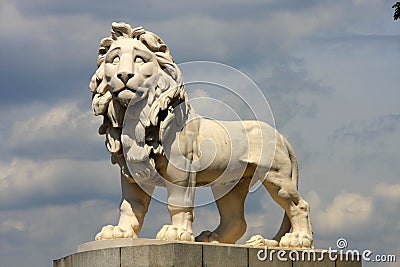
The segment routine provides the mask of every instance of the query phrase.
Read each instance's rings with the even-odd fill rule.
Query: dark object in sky
[[[395,8],[394,14],[393,16],[394,20],[398,20],[400,17],[400,2],[395,3],[392,7],[393,8]]]

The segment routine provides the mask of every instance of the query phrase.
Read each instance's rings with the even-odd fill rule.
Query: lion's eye
[[[114,57],[114,58],[112,62],[113,64],[117,64],[121,61],[120,60],[119,56],[118,56]]]
[[[135,63],[144,63],[144,59],[142,57],[138,56],[135,58]]]

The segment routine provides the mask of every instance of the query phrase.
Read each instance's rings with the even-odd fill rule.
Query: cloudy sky
[[[100,119],[92,115],[88,83],[95,70],[99,41],[110,33],[111,21],[124,21],[136,26],[141,25],[161,36],[170,48],[177,63],[199,60],[221,62],[242,71],[257,84],[269,102],[278,128],[289,140],[296,151],[300,166],[300,192],[311,205],[316,248],[336,247],[337,238],[346,238],[350,248],[362,250],[368,249],[377,254],[396,254],[400,262],[400,107],[399,102],[400,22],[392,21],[392,1],[368,0],[343,0],[331,1],[301,0],[199,1],[192,3],[181,1],[122,1],[0,0],[0,70],[2,96],[0,103],[0,266],[50,266],[52,259],[74,252],[78,244],[91,241],[103,225],[117,223],[120,192],[118,168],[111,165],[102,136],[96,135]],[[274,235],[283,214],[262,187],[248,196],[246,216],[249,227],[243,241],[252,234]],[[163,224],[168,224],[168,214],[165,205],[153,200],[141,236],[153,238]],[[218,225],[218,214],[214,204],[196,208],[195,234]],[[378,266],[400,266],[386,263]]]

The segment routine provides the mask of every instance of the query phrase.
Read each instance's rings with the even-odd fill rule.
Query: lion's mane
[[[120,38],[132,38],[141,41],[156,57],[158,63],[162,69],[161,73],[157,73],[148,79],[143,86],[148,87],[148,92],[146,104],[141,103],[141,113],[139,121],[141,128],[145,130],[145,137],[136,135],[136,139],[143,139],[138,141],[140,141],[148,153],[163,153],[161,141],[166,122],[169,120],[168,115],[171,115],[171,110],[188,99],[184,90],[182,75],[181,71],[175,63],[169,49],[159,36],[151,32],[145,31],[142,27],[132,28],[129,24],[123,23],[113,23],[112,26],[111,36],[101,40],[98,55],[97,64],[98,68],[92,77],[89,86],[92,96],[92,107],[94,114],[103,116],[103,121],[98,130],[99,134],[106,136],[106,146],[111,155],[111,161],[114,165],[118,163],[124,176],[131,180],[132,175],[127,166],[126,160],[121,139],[124,125],[124,119],[126,112],[130,107],[123,104],[112,94],[105,78],[104,68],[106,55],[114,41]],[[137,176],[147,167],[138,167],[133,174]],[[154,162],[150,162],[154,166]]]

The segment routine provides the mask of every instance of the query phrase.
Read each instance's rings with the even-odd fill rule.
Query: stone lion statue
[[[168,193],[168,209],[171,219],[171,225],[164,225],[157,235],[157,239],[167,240],[234,243],[244,235],[247,226],[244,216],[244,202],[250,187],[257,180],[261,181],[274,200],[284,209],[285,214],[281,227],[273,239],[264,239],[261,235],[253,236],[246,244],[254,246],[272,246],[312,248],[313,237],[308,203],[301,198],[297,189],[298,173],[298,165],[292,148],[286,139],[272,127],[266,123],[258,121],[218,121],[204,118],[196,114],[190,105],[184,87],[182,73],[174,61],[167,46],[158,36],[139,27],[134,28],[124,23],[113,23],[111,36],[101,40],[97,63],[98,67],[88,86],[93,94],[92,103],[94,114],[103,116],[103,122],[99,129],[99,134],[105,135],[107,148],[111,155],[112,164],[118,164],[121,170],[122,197],[118,226],[104,226],[95,239],[138,238],[155,186],[165,186]],[[214,195],[220,216],[220,224],[215,230],[203,232],[194,239],[192,225],[194,218],[194,194],[196,186],[210,186]]]

